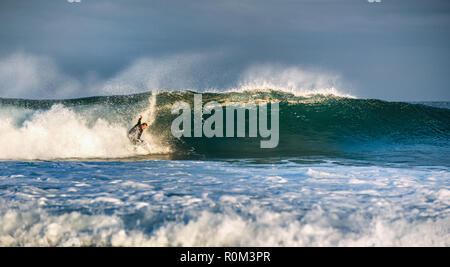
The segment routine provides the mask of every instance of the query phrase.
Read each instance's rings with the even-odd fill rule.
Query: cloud
[[[120,92],[144,90],[148,87],[228,88],[248,66],[260,62],[278,62],[288,66],[309,66],[324,70],[336,71],[352,83],[361,97],[391,100],[446,100],[450,98],[448,87],[449,51],[449,24],[450,0],[402,0],[394,1],[362,0],[358,6],[353,0],[337,1],[326,0],[314,1],[286,1],[282,4],[272,1],[260,0],[257,6],[246,0],[214,1],[113,1],[106,0],[84,1],[79,4],[62,1],[6,1],[0,10],[2,41],[0,45],[0,56],[21,49],[28,52],[47,55],[63,66],[60,74],[69,74],[82,84],[82,90],[74,95],[83,96],[88,94],[84,75],[91,70],[110,83],[105,91]],[[181,55],[189,57],[189,53],[202,53],[206,51],[216,51],[224,47],[231,51],[222,61],[206,59],[200,61],[192,60],[182,61],[189,69],[181,68],[169,55]],[[140,76],[126,71],[134,66],[150,66],[160,73],[150,70],[140,71]],[[140,84],[133,80],[133,87],[124,88],[135,78],[144,82]],[[151,80],[143,74],[148,72],[156,78]],[[103,92],[94,88],[92,94]],[[47,97],[36,93],[37,97]],[[1,93],[7,90],[1,87]],[[158,67],[165,64],[165,69]]]

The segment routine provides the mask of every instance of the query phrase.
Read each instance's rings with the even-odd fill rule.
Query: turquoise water
[[[315,95],[302,97],[275,91],[254,91],[241,93],[203,94],[204,102],[212,100],[220,102],[263,100],[280,102],[280,144],[275,150],[259,149],[259,138],[190,138],[174,139],[168,130],[173,117],[170,113],[171,103],[181,100],[192,103],[193,92],[166,93],[53,101],[0,99],[0,245],[7,246],[332,246],[450,246],[450,163],[449,159],[450,111],[444,103],[401,103]],[[151,152],[132,148],[126,138],[126,130],[132,126],[140,113],[151,127],[143,136],[150,144]]]

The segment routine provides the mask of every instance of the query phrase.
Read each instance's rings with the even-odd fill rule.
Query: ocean
[[[176,115],[171,114],[171,107],[177,100],[193,104],[195,92],[151,92],[131,95],[105,96],[60,100],[0,99],[0,246],[450,246],[450,102],[395,102],[316,94],[301,96],[275,90],[249,90],[251,91],[202,93],[203,102],[279,102],[279,142],[276,148],[264,149],[260,147],[261,138],[242,138],[173,137],[170,126]],[[149,126],[142,136],[149,143],[150,151],[130,144],[126,133],[136,122],[141,113]]]

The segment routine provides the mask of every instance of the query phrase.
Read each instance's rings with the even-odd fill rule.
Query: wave
[[[150,142],[152,154],[168,154],[184,157],[223,157],[228,158],[245,157],[298,156],[343,156],[353,154],[375,156],[369,152],[377,151],[378,158],[384,158],[386,154],[403,157],[436,154],[435,158],[442,160],[442,153],[449,153],[450,127],[450,110],[421,104],[344,97],[328,94],[296,95],[286,92],[268,89],[217,93],[202,93],[203,103],[215,101],[223,105],[228,102],[278,102],[280,108],[279,119],[280,123],[278,147],[271,149],[260,149],[261,138],[174,138],[170,132],[171,123],[178,115],[171,114],[171,106],[178,101],[188,102],[193,108],[194,91],[172,92],[150,92],[138,94],[117,96],[105,96],[60,100],[33,100],[0,98],[0,160],[29,159],[117,158],[130,157],[147,154],[145,151],[135,151],[126,138],[127,130],[134,124],[139,114],[145,115],[143,119],[151,123],[143,138]]]

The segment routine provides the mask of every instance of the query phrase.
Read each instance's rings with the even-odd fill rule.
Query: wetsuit
[[[136,145],[142,142],[142,140],[140,139],[143,132],[143,130],[141,126],[141,119],[140,117],[136,125],[131,128],[128,133],[128,137],[132,143]]]

